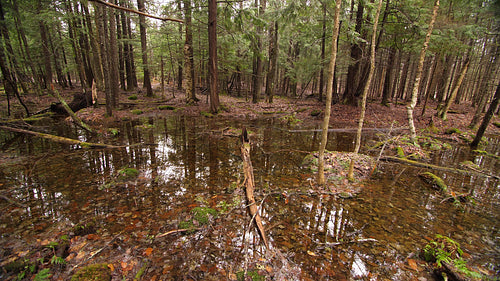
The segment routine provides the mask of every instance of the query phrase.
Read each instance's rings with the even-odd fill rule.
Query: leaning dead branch
[[[93,143],[86,142],[73,139],[49,134],[32,131],[16,128],[5,126],[0,126],[0,129],[14,132],[27,134],[32,135],[43,138],[48,139],[55,142],[81,146],[83,148],[111,148],[115,149],[118,148],[122,148],[122,146],[117,146],[105,144]]]
[[[51,85],[51,91],[57,98],[61,103],[66,112],[70,115],[74,122],[82,128],[88,131],[89,132],[93,132],[91,128],[80,119],[74,112],[66,102],[60,95],[58,91],[54,89],[54,85]]]
[[[457,169],[457,168],[446,167],[425,163],[420,162],[407,159],[389,156],[382,156],[380,160],[400,163],[412,166],[424,168],[446,172],[456,173],[468,175],[476,175],[490,177],[497,179],[500,179],[500,177],[496,175],[493,175],[478,171]]]
[[[269,249],[269,246],[262,223],[262,219],[258,213],[258,208],[254,196],[254,187],[255,189],[254,180],[253,167],[251,162],[250,155],[250,144],[246,128],[243,128],[241,138],[242,143],[240,147],[243,161],[243,166],[245,178],[246,195],[249,207],[250,214],[255,221],[259,232],[266,247]]]

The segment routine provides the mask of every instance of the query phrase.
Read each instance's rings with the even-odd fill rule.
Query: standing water
[[[437,234],[448,236],[459,243],[471,268],[484,274],[494,275],[499,273],[499,180],[479,175],[470,176],[433,171],[455,189],[470,193],[475,203],[457,207],[419,180],[416,175],[427,170],[397,164],[379,163],[372,179],[364,184],[360,193],[350,198],[317,194],[311,184],[316,175],[300,165],[307,153],[317,149],[320,135],[317,131],[289,131],[273,119],[245,122],[251,136],[251,156],[255,175],[256,195],[264,225],[274,255],[267,253],[247,214],[243,189],[243,175],[237,133],[242,123],[198,118],[172,117],[163,119],[143,119],[127,122],[99,138],[90,137],[75,128],[60,124],[50,126],[51,133],[92,142],[101,142],[125,146],[120,149],[85,149],[18,134],[1,132],[0,139],[2,154],[0,176],[0,190],[3,198],[0,202],[1,264],[4,269],[11,261],[48,257],[39,267],[48,267],[48,261],[54,254],[50,245],[68,240],[69,247],[61,255],[66,259],[63,266],[51,268],[52,278],[66,279],[86,264],[107,263],[114,280],[133,279],[140,273],[144,280],[236,280],[246,268],[248,273],[293,280],[433,280],[420,255],[421,249]],[[433,154],[432,162],[437,165],[458,167],[458,163],[469,160],[498,176],[498,159],[488,156],[471,156],[464,146]],[[347,151],[352,150],[353,133],[334,132],[329,135],[328,150]],[[498,156],[499,139],[491,138],[487,151]],[[15,277],[12,272],[4,270],[0,275],[0,279]],[[364,142],[376,138],[374,134],[365,136]],[[190,225],[189,231],[178,231]]]

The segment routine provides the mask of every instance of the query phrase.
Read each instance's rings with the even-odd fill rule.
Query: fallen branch
[[[250,157],[250,144],[246,128],[243,128],[241,138],[242,143],[240,147],[243,161],[243,167],[245,178],[245,185],[246,195],[249,207],[250,214],[255,221],[259,232],[266,247],[269,249],[269,246],[262,223],[262,219],[258,213],[258,210],[254,196],[254,179],[253,168]]]
[[[413,166],[425,168],[433,170],[437,170],[445,172],[449,172],[462,174],[469,175],[477,175],[495,178],[496,179],[500,179],[500,177],[495,175],[488,174],[484,172],[476,171],[469,170],[469,171],[455,168],[439,166],[431,164],[425,163],[420,162],[407,159],[389,156],[385,156],[380,158],[380,160],[391,162],[395,162]]]
[[[335,246],[339,245],[355,243],[366,242],[378,242],[378,240],[371,238],[360,238],[360,239],[344,241],[336,242],[328,242],[324,243],[320,242],[314,242],[321,245],[330,246]]]
[[[86,142],[59,136],[43,133],[32,131],[4,126],[0,126],[0,130],[1,129],[14,132],[27,134],[51,140],[55,142],[81,146],[83,148],[111,148],[115,149],[117,148],[121,148],[124,146],[117,146],[105,144],[93,143]]]
[[[134,13],[148,17],[161,20],[164,21],[172,21],[182,23],[184,23],[185,22],[179,19],[171,18],[160,17],[152,15],[136,10],[119,6],[105,1],[99,0],[89,0],[95,2],[102,4],[106,6],[125,11]]]
[[[197,230],[200,228],[193,228],[189,229],[180,229],[172,230],[162,234],[156,236],[155,238],[160,238],[168,235],[173,234],[180,232],[188,231],[193,230]]]

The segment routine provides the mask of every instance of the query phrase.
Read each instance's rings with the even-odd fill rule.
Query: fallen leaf
[[[127,267],[127,263],[123,261],[121,261],[121,265],[120,263],[122,269],[125,270]]]
[[[150,248],[148,248],[144,251],[144,255],[146,256],[150,256],[153,250],[153,249],[149,247]]]
[[[113,272],[115,270],[114,265],[110,263],[110,264],[107,265],[111,272]]]
[[[408,259],[408,264],[410,267],[412,269],[416,271],[418,270],[418,267],[416,261],[412,259]]]
[[[308,255],[313,256],[317,256],[317,254],[309,250],[307,252]]]

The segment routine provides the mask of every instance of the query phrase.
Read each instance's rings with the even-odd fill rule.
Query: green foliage
[[[132,95],[127,98],[130,100],[137,100],[138,98],[139,97],[135,94]]]
[[[289,125],[296,125],[301,122],[303,121],[299,119],[296,116],[295,111],[293,114],[284,116],[280,118],[280,121]]]
[[[115,128],[108,128],[108,132],[110,132],[113,136],[117,136],[119,133],[119,129]]]
[[[202,225],[208,224],[210,216],[215,217],[217,217],[218,213],[216,210],[208,207],[196,207],[191,210],[191,212],[194,217],[194,219]]]
[[[35,281],[44,281],[49,280],[50,276],[51,278],[50,269],[48,268],[44,268],[46,269],[43,269],[36,274],[34,278]]]
[[[459,243],[448,237],[440,234],[436,235],[434,240],[430,241],[422,250],[423,257],[425,261],[435,263],[436,267],[439,268],[443,266],[443,263],[454,265],[457,270],[463,274],[475,279],[480,279],[483,277],[480,273],[470,270],[466,265],[466,261],[462,259],[463,252],[460,247]]]
[[[61,257],[59,257],[55,255],[53,255],[50,261],[51,264],[56,265],[62,265],[66,264],[66,261]]]
[[[396,150],[397,157],[402,158],[406,158],[404,151],[402,148],[403,147],[398,146],[395,148]]]
[[[131,110],[131,113],[137,115],[139,115],[143,113],[143,111],[139,109],[138,109]]]
[[[119,177],[122,180],[129,180],[134,178],[138,176],[139,172],[137,169],[133,168],[124,168],[118,171]]]

